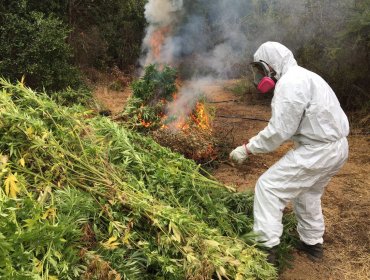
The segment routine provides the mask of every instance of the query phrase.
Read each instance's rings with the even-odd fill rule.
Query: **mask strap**
[[[273,77],[277,74],[276,72],[268,63],[263,60],[258,60],[261,62],[265,64],[266,64],[268,73],[268,77],[273,78],[275,78]],[[271,68],[272,70],[272,71],[270,70]]]

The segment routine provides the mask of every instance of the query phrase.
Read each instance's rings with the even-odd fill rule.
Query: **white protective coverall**
[[[346,137],[349,132],[349,125],[348,120],[340,105],[335,94],[331,88],[320,76],[297,65],[292,53],[289,49],[277,42],[267,42],[259,47],[254,56],[255,61],[264,60],[277,72],[277,81],[271,105],[272,109],[272,116],[267,127],[249,141],[247,148],[252,154],[267,153],[277,149],[284,141],[291,139],[296,143],[295,148],[287,153],[284,157],[266,171],[258,180],[255,189],[254,214],[254,230],[267,247],[272,247],[279,244],[283,229],[282,222],[282,212],[288,202],[292,201],[298,224],[297,229],[301,240],[308,245],[323,244],[324,224],[321,206],[321,197],[325,187],[331,178],[344,164],[348,156],[348,143]]]

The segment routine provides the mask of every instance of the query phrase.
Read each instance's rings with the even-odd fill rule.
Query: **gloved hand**
[[[230,156],[230,159],[238,164],[242,164],[248,157],[248,153],[247,151],[246,144],[243,145],[238,147],[231,152],[229,158]]]

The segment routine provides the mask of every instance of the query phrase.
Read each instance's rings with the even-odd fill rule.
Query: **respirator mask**
[[[270,91],[274,89],[276,82],[276,81],[275,77],[276,73],[265,61],[261,60],[257,62],[254,62],[250,64],[253,75],[253,82],[257,88],[259,92],[264,93],[270,92]]]

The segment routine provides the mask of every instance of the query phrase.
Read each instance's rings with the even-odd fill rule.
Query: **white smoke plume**
[[[340,21],[344,19],[345,5],[353,0],[283,0],[279,1],[265,0],[258,1],[250,0],[149,0],[145,8],[145,14],[148,24],[146,35],[143,44],[143,55],[140,61],[142,68],[149,64],[169,65],[177,69],[181,77],[190,80],[189,89],[182,89],[178,100],[168,109],[172,114],[181,113],[183,104],[189,104],[189,100],[193,100],[201,89],[196,88],[197,80],[207,77],[218,79],[237,77],[249,70],[247,66],[259,45],[267,41],[277,41],[282,43],[294,52],[312,39],[318,32],[332,36],[336,26]]]
[[[177,19],[180,14],[183,7],[183,0],[150,0],[145,7],[145,15],[146,19],[149,24],[143,43],[143,47],[146,52],[146,56],[143,57],[141,61],[142,67],[152,63],[161,64],[172,64],[173,60],[173,54],[174,50],[170,49],[175,45],[170,43],[171,39],[171,34],[173,33],[173,29],[176,25]]]
[[[174,18],[172,13],[178,11],[182,9],[183,1],[181,0],[172,1],[160,0],[152,0],[147,3],[145,11],[145,16],[147,20],[150,24],[157,24],[162,25],[160,24],[167,25],[173,23]]]
[[[247,40],[245,35],[242,31],[243,19],[247,10],[247,2],[243,0],[234,0],[230,1],[218,0],[149,0],[145,8],[145,16],[149,25],[143,43],[143,50],[144,54],[140,62],[143,67],[150,64],[169,65],[176,68],[182,77],[188,79],[187,85],[179,91],[177,100],[168,106],[168,115],[179,117],[187,115],[191,112],[191,103],[197,98],[201,88],[211,78],[226,78],[236,73],[237,65],[241,64],[247,47]]]
[[[242,29],[243,25],[243,19],[248,10],[248,1],[242,0],[234,0],[230,1],[220,0],[150,0],[145,7],[145,16],[149,25],[143,43],[143,49],[145,54],[141,60],[142,67],[152,63],[161,64],[168,64],[178,68],[187,78],[195,76],[212,75],[219,77],[227,77],[235,73],[234,66],[240,64],[247,47],[247,39]]]

